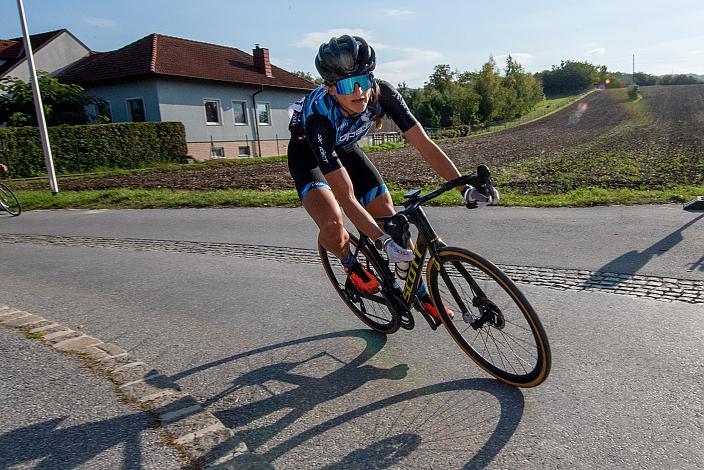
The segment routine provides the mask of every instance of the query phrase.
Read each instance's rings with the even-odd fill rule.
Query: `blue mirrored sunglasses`
[[[358,84],[361,90],[366,91],[372,87],[374,82],[371,74],[364,74],[346,78],[339,80],[335,83],[337,94],[346,95],[354,93],[355,85]]]

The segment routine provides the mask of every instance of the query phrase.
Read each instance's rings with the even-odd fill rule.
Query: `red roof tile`
[[[269,77],[255,68],[253,56],[238,49],[158,34],[151,34],[116,51],[94,54],[79,61],[60,75],[62,81],[83,84],[142,75],[158,75],[190,78],[298,89],[313,89],[315,85],[274,65],[271,66],[273,76]]]

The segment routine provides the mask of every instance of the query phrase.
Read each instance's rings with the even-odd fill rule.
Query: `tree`
[[[294,71],[293,74],[310,82],[316,85],[320,85],[324,83],[322,78],[318,76],[314,76],[310,73],[303,71]]]
[[[552,69],[541,72],[540,77],[542,81],[543,89],[546,95],[573,94],[587,89],[607,78],[608,72],[605,66],[598,67],[588,62],[562,61],[560,66],[553,66]]]
[[[657,77],[643,72],[636,72],[633,76],[634,83],[640,86],[649,86],[657,84]]]
[[[474,86],[475,90],[480,97],[478,111],[480,118],[484,121],[489,122],[502,116],[506,102],[505,98],[507,93],[501,89],[501,78],[498,72],[494,58],[490,56],[489,60],[485,63],[480,71],[474,76]]]
[[[87,123],[86,106],[91,105],[99,105],[104,102],[98,98],[84,95],[84,89],[78,85],[61,83],[56,77],[50,76],[47,72],[38,71],[38,78],[47,126],[66,124],[83,124]],[[0,81],[0,122],[12,127],[25,126],[37,126],[37,121],[31,84],[14,77],[6,77]]]
[[[454,73],[450,70],[450,65],[443,64],[435,66],[434,70],[426,84],[426,88],[430,88],[436,90],[441,93],[446,92],[451,86],[454,80]]]
[[[689,75],[685,74],[679,74],[675,75],[668,75],[662,76],[660,80],[660,84],[665,85],[684,85],[695,84],[700,83],[696,76]]]
[[[522,66],[509,55],[507,61],[505,71],[505,77],[502,82],[504,88],[509,90],[506,97],[508,100],[505,109],[505,118],[514,118],[528,112],[533,106],[544,98],[542,87],[539,81],[535,79],[533,75],[525,72]]]

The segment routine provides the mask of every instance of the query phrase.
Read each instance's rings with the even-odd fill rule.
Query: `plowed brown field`
[[[636,187],[678,184],[702,184],[704,180],[704,85],[645,87],[640,89],[644,99],[636,103],[627,102],[625,90],[595,91],[579,103],[538,121],[489,135],[442,141],[438,143],[463,172],[469,170],[484,162],[497,171],[497,178],[502,185],[531,192],[549,192],[567,190],[582,186],[617,187]],[[285,162],[250,165],[217,165],[195,168],[187,166],[172,170],[151,171],[113,177],[72,179],[61,180],[62,190],[122,188],[163,188],[204,190],[234,188],[267,190],[294,188]],[[369,154],[386,180],[407,189],[439,180],[413,148],[405,148]]]

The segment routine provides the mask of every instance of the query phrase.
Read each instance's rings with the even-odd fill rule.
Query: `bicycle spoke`
[[[399,319],[393,315],[387,306],[386,300],[382,295],[374,294],[370,295],[357,292],[355,288],[348,284],[348,276],[338,258],[320,246],[319,252],[323,265],[330,280],[339,295],[356,316],[369,326],[378,331],[385,333],[395,332],[399,325]],[[355,237],[350,237],[351,250],[361,264],[374,276],[378,276],[380,269],[369,256],[367,248],[363,248]]]
[[[451,249],[454,254],[441,256],[446,273],[437,269],[430,274],[434,295],[438,296],[443,307],[455,310],[455,318],[445,326],[463,350],[495,376],[510,383],[521,385],[523,380],[533,386],[546,378],[549,366],[544,357],[545,351],[541,346],[536,329],[537,318],[528,304],[519,299],[521,295],[509,280],[499,279],[494,266],[474,262],[472,257]],[[478,321],[482,322],[481,328],[474,329]],[[533,379],[542,372],[538,380]]]

